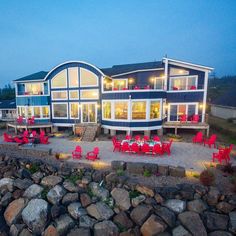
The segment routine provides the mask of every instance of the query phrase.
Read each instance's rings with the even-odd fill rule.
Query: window
[[[151,101],[150,104],[150,119],[160,119],[160,101]]]
[[[120,102],[115,102],[115,119],[127,120],[128,118],[128,102],[126,101],[122,101]]]
[[[42,107],[42,118],[49,118],[49,107],[48,107],[44,106],[46,107]]]
[[[127,81],[129,80],[126,79],[113,79],[113,88],[116,89],[121,90],[128,87],[127,85]]]
[[[67,86],[67,70],[64,70],[60,72],[52,78],[51,83],[51,87],[54,88],[66,88]]]
[[[170,107],[170,115],[169,120],[172,121],[179,121],[181,115],[187,115],[189,121],[194,114],[197,114],[197,104],[171,104]]]
[[[99,94],[97,89],[91,89],[89,90],[81,90],[80,93],[80,98],[83,99],[97,99],[99,98]]]
[[[52,104],[53,110],[53,117],[56,118],[67,118],[68,116],[68,108],[67,103],[54,103]]]
[[[112,79],[108,78],[110,77],[105,77],[103,80],[103,91],[107,91],[112,90]]]
[[[73,91],[69,91],[69,96],[70,100],[74,100],[79,99],[79,92],[74,90]]]
[[[41,83],[26,83],[25,86],[25,95],[42,95],[43,93],[43,84]]]
[[[197,89],[197,76],[183,76],[179,77],[174,77],[170,78],[171,83],[170,90],[190,90]]]
[[[67,91],[52,91],[52,99],[55,100],[63,100],[67,99]]]
[[[40,118],[41,116],[40,111],[40,107],[34,107],[34,117],[36,118]]]
[[[163,90],[164,84],[164,78],[158,77],[156,78],[154,78],[154,89],[161,90]]]
[[[189,71],[188,71],[184,69],[174,68],[170,68],[170,70],[169,75],[172,76],[185,75],[189,75]]]
[[[83,87],[98,86],[98,76],[92,72],[86,69],[81,68],[80,71],[80,86]]]
[[[26,111],[27,117],[32,117],[33,115],[33,107],[28,107],[30,106],[26,107],[26,109],[27,113]]]
[[[70,68],[68,69],[69,81],[69,87],[77,87],[79,86],[78,75],[78,68],[76,67],[74,68]]]
[[[106,119],[111,119],[111,102],[103,102],[103,118]]]
[[[19,115],[25,118],[26,116],[26,112],[25,107],[19,107]]]
[[[70,103],[70,118],[75,119],[79,118],[79,104],[77,103]]]
[[[132,104],[132,119],[135,120],[142,120],[146,119],[146,102],[144,101],[133,101]]]

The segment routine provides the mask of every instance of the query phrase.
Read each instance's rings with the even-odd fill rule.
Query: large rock
[[[98,220],[106,220],[110,219],[113,215],[114,213],[112,209],[108,207],[105,203],[101,202],[97,202],[96,204],[92,204],[86,208],[89,215],[97,219]]]
[[[206,203],[205,203],[200,199],[196,199],[198,200],[189,201],[187,204],[187,208],[189,211],[193,211],[198,213],[202,213],[203,211],[207,209],[207,207]]]
[[[78,193],[68,193],[66,194],[65,194],[62,200],[62,204],[67,205],[73,202],[78,201],[79,196]]]
[[[232,236],[232,234],[226,231],[216,231],[209,233],[208,236]]]
[[[129,192],[122,188],[114,188],[111,193],[112,196],[115,200],[116,205],[122,210],[124,211],[129,209],[131,207],[129,195]]]
[[[55,220],[56,224],[56,228],[58,232],[59,235],[66,235],[67,232],[74,227],[75,223],[71,217],[66,214],[65,215],[61,215],[58,219]]]
[[[89,188],[90,188],[92,194],[104,201],[105,200],[109,197],[109,191],[106,189],[102,187],[100,187],[98,183],[94,182],[93,182],[89,184]]]
[[[75,184],[68,180],[66,180],[63,182],[63,186],[67,191],[72,192],[78,192],[79,190],[78,186],[75,185]]]
[[[142,226],[141,228],[141,232],[143,236],[154,236],[158,235],[163,232],[164,232],[167,227],[165,223],[160,220],[156,215],[152,214],[145,222]]]
[[[47,221],[48,213],[48,204],[45,200],[41,199],[32,199],[25,208],[22,212],[22,219],[33,232],[33,233],[37,234],[41,233],[44,229]]]
[[[119,235],[119,231],[116,225],[111,221],[106,220],[95,224],[94,227],[94,236],[117,236]]]
[[[149,216],[152,210],[152,207],[150,205],[146,205],[142,204],[143,205],[140,205],[133,209],[130,215],[131,219],[137,224],[141,226]]]
[[[72,229],[67,235],[68,236],[90,236],[91,234],[89,229],[87,228],[80,228],[76,227]]]
[[[205,224],[210,231],[217,230],[226,230],[228,225],[229,217],[227,215],[219,214],[212,212],[204,212],[203,216],[204,218]]]
[[[184,211],[186,208],[186,202],[178,199],[171,199],[167,200],[164,204],[165,206],[176,213],[180,213]]]
[[[139,186],[136,186],[136,190],[141,193],[148,196],[153,197],[154,197],[154,193],[153,189],[150,188],[146,186],[141,185],[137,185]]]
[[[158,165],[158,172],[159,174],[167,176],[169,173],[169,166],[167,165],[161,164],[163,165]]]
[[[227,214],[233,210],[235,208],[234,205],[230,204],[226,202],[219,202],[216,206],[217,209],[221,212]]]
[[[207,203],[212,206],[213,206],[217,205],[220,195],[220,193],[218,189],[214,187],[210,187],[210,190],[207,195]]]
[[[44,176],[42,172],[38,171],[39,172],[34,173],[31,177],[36,184],[39,184],[41,180]]]
[[[179,188],[171,186],[165,186],[163,187],[158,187],[155,189],[157,193],[159,193],[163,198],[167,199],[171,199],[175,198],[176,195],[179,195],[179,190],[180,192]]]
[[[57,218],[61,215],[66,213],[66,209],[63,205],[59,204],[61,205],[54,205],[52,206],[50,212],[51,210],[51,216],[53,219]]]
[[[50,175],[51,176],[47,176],[42,179],[41,182],[42,185],[50,187],[53,187],[58,184],[62,182],[62,178],[58,176]]]
[[[126,162],[122,161],[113,161],[112,160],[111,165],[112,170],[125,170],[126,166]]]
[[[191,234],[181,225],[178,226],[172,230],[172,236],[191,236]]]
[[[188,229],[193,236],[207,236],[207,233],[202,221],[197,213],[188,211],[181,213],[178,216],[179,221],[181,222],[186,229]]]
[[[83,228],[90,228],[92,229],[94,225],[97,221],[96,220],[92,218],[87,215],[81,215],[83,216],[79,217],[79,226]]]
[[[57,185],[54,187],[48,192],[47,197],[48,201],[52,204],[58,204],[61,200],[65,194],[66,192],[64,188],[59,185]]]
[[[4,213],[4,217],[6,222],[9,226],[17,221],[20,217],[21,213],[25,206],[26,206],[27,202],[25,199],[21,198],[20,198],[11,202],[6,209]]]
[[[162,220],[165,220],[163,221],[169,225],[169,226],[173,228],[175,225],[176,220],[176,216],[175,216],[174,212],[165,207],[158,206],[157,208],[156,206],[155,212],[158,216],[162,218]]]
[[[33,184],[33,181],[29,179],[25,178],[26,179],[22,179],[18,178],[19,179],[14,180],[14,186],[20,189],[26,190],[24,189],[26,189]]]
[[[133,226],[133,222],[132,222],[124,211],[121,211],[121,212],[114,216],[113,221],[116,224],[121,226],[122,228],[127,229],[131,228]]]
[[[231,212],[229,213],[230,221],[230,227],[233,232],[236,233],[236,211]]]
[[[12,224],[10,228],[9,234],[12,236],[18,236],[22,230],[25,226],[24,224]]]
[[[58,236],[59,235],[56,228],[52,225],[49,225],[46,229],[43,234],[43,236]]]
[[[0,205],[5,207],[11,202],[12,198],[12,193],[10,192],[8,192],[1,198]]]
[[[74,202],[70,204],[67,208],[70,215],[75,219],[79,219],[79,217],[83,216],[81,215],[86,215],[87,213],[85,209],[80,206],[82,205],[78,202]]]
[[[81,195],[80,193],[80,201],[83,207],[86,207],[92,203],[91,197],[87,194],[86,193],[82,193]]]
[[[144,195],[140,195],[134,198],[132,198],[131,203],[132,201],[132,205],[133,207],[137,207],[138,205],[146,200],[146,197]]]
[[[185,177],[186,173],[185,175],[185,168],[181,167],[178,166],[178,167],[169,166],[169,175],[175,177]]]
[[[180,189],[180,193],[182,197],[182,199],[188,200],[192,200],[194,199],[194,195],[195,191],[192,186],[191,184],[183,183],[184,184],[179,184],[178,186]]]
[[[13,191],[13,186],[14,188],[13,184],[14,180],[10,178],[4,178],[0,179],[0,192],[2,189],[6,189],[11,192]]]
[[[41,196],[41,191],[42,193],[43,189],[40,185],[36,184],[32,184],[34,185],[29,186],[25,191],[23,195],[25,197],[29,199],[33,198],[37,198]]]

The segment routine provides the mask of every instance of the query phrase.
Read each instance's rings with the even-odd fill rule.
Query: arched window
[[[94,87],[98,86],[98,76],[92,72],[86,69],[82,68],[80,70],[80,86],[83,87]]]
[[[51,83],[51,87],[54,88],[66,88],[67,86],[67,72],[68,71],[64,70],[60,72],[53,77]]]

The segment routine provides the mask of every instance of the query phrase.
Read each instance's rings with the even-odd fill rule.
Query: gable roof
[[[109,76],[113,76],[115,75],[128,73],[141,70],[150,70],[155,69],[164,68],[162,61],[152,61],[154,62],[137,63],[131,64],[115,65],[110,68],[106,68],[100,69],[104,72],[103,73]]]
[[[49,72],[43,71],[39,71],[41,72],[34,73],[24,77],[14,80],[16,82],[31,81],[39,81],[43,80],[48,73]]]
[[[10,99],[12,100],[0,100],[0,110],[3,109],[16,109],[16,103],[15,99]]]
[[[229,90],[227,90],[224,94],[217,98],[212,101],[212,104],[224,106],[235,107],[236,109],[236,87],[234,87]]]

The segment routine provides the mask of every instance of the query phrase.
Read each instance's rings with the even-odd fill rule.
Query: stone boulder
[[[199,213],[201,213],[207,209],[207,207],[206,203],[201,200],[202,199],[196,199],[198,200],[189,201],[187,204],[187,208],[189,211],[193,211]]]
[[[80,201],[83,207],[86,207],[92,203],[91,197],[86,193],[82,193],[81,195],[80,193]]]
[[[135,207],[136,207],[141,203],[145,201],[146,199],[145,195],[140,195],[134,198],[132,198],[131,203],[132,201],[132,206]]]
[[[228,225],[229,217],[227,215],[219,214],[212,212],[204,212],[203,216],[206,227],[211,231],[218,230],[226,230]]]
[[[106,220],[95,224],[94,227],[94,236],[117,236],[119,235],[119,231],[117,226],[111,221]]]
[[[113,161],[112,160],[111,165],[112,170],[125,170],[126,166],[126,162],[122,161]]]
[[[230,204],[226,202],[219,202],[216,206],[217,209],[221,212],[225,214],[228,214],[229,213],[235,208],[234,205]]]
[[[68,180],[66,180],[63,182],[63,186],[67,191],[72,192],[78,192],[79,190],[78,186],[75,185],[75,184]]]
[[[178,199],[171,199],[167,200],[164,204],[164,206],[165,206],[176,213],[180,213],[184,211],[186,208],[186,202]]]
[[[89,184],[89,189],[90,189],[92,194],[104,201],[105,200],[109,197],[109,191],[106,189],[100,186],[99,185],[98,183],[94,182],[93,182]]]
[[[172,230],[172,236],[191,236],[191,234],[181,225],[178,226]]]
[[[97,219],[98,220],[106,220],[110,219],[113,215],[114,214],[113,210],[104,203],[102,202],[97,202],[96,204],[92,204],[86,208],[87,211],[89,215]]]
[[[13,184],[14,180],[10,178],[3,178],[1,179],[0,180],[0,192],[2,189],[6,189],[11,192],[12,192],[14,187]]]
[[[56,228],[52,225],[49,225],[46,229],[43,234],[43,236],[58,236],[59,235]]]
[[[83,216],[81,215],[86,215],[87,213],[85,209],[80,206],[82,205],[78,202],[74,202],[70,204],[67,208],[70,215],[75,219],[79,219],[79,217]]]
[[[83,228],[90,228],[92,229],[94,225],[97,221],[93,218],[92,218],[87,215],[83,215],[79,217],[79,226]]]
[[[65,194],[62,200],[62,204],[67,205],[73,202],[78,201],[79,197],[78,193],[68,193],[66,194]]]
[[[131,212],[130,216],[133,221],[138,225],[141,226],[150,215],[152,210],[152,207],[149,205],[148,205],[143,204],[139,205],[131,211]]]
[[[48,204],[45,200],[41,199],[32,199],[30,201],[22,212],[22,218],[25,223],[33,232],[33,233],[37,234],[41,233],[44,229],[47,221],[48,215]]]
[[[173,228],[175,226],[176,222],[176,217],[174,212],[165,207],[159,206],[158,205],[155,209],[155,213],[160,217],[161,217],[164,222],[168,224],[168,226],[172,227]]]
[[[209,233],[208,236],[232,236],[232,234],[226,231],[216,231]]]
[[[220,193],[218,189],[214,187],[210,187],[210,190],[207,195],[207,202],[210,206],[214,206],[217,205],[220,195]]]
[[[39,172],[35,172],[31,177],[36,184],[39,184],[41,180],[44,176],[42,172],[38,171]]]
[[[52,219],[58,218],[59,216],[66,213],[66,209],[63,205],[59,204],[61,205],[54,205],[51,207],[51,211],[50,209]]]
[[[115,200],[116,205],[122,210],[124,211],[129,209],[131,207],[129,195],[129,192],[122,188],[114,188],[111,193],[112,196]]]
[[[59,235],[66,235],[68,231],[74,227],[75,223],[71,217],[69,215],[65,214],[63,215],[62,215],[58,218],[55,220],[56,225],[56,229],[57,229]]]
[[[22,179],[18,178],[19,179],[14,180],[14,186],[20,189],[24,190],[26,189],[33,184],[33,181],[29,179],[25,178],[26,179]]]
[[[133,226],[133,222],[132,222],[124,211],[119,212],[117,215],[114,216],[113,221],[116,225],[119,225],[123,228],[128,229],[132,227]]]
[[[229,213],[230,221],[230,228],[232,231],[232,232],[236,233],[236,211],[231,212]]]
[[[154,197],[154,193],[153,189],[146,186],[141,185],[137,185],[139,186],[136,186],[136,190],[141,193],[148,196],[153,197]]]
[[[41,180],[41,184],[48,187],[53,187],[58,184],[62,182],[62,178],[58,176],[50,175],[45,177]]]
[[[50,203],[53,204],[58,204],[66,193],[66,190],[62,187],[59,185],[57,185],[51,189],[47,194],[47,198]]]
[[[4,194],[4,197],[3,195],[0,201],[0,205],[5,207],[11,202],[12,198],[12,193],[11,192],[6,192],[8,193]]]
[[[90,236],[91,234],[89,229],[85,228],[80,228],[76,227],[72,229],[67,235],[68,236]]]
[[[29,186],[25,191],[23,195],[23,197],[25,197],[29,199],[33,198],[37,198],[41,196],[41,191],[42,193],[43,189],[40,185],[36,184],[32,184],[34,185]]]

